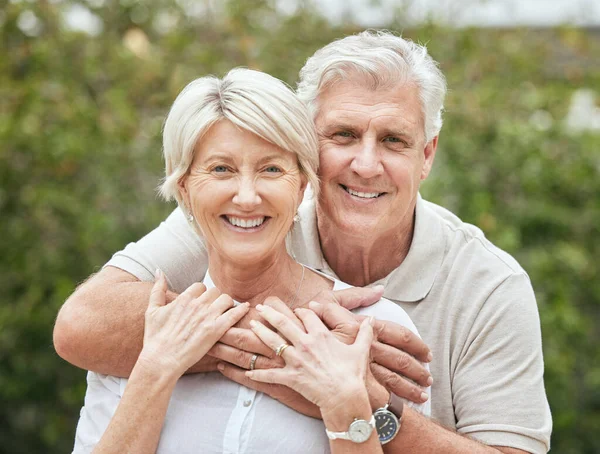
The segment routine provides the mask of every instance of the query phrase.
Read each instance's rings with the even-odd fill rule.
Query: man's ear
[[[421,180],[425,180],[428,176],[432,168],[436,153],[437,149],[438,139],[439,136],[435,136],[434,138],[425,145],[424,152],[424,160],[422,168],[421,176]]]

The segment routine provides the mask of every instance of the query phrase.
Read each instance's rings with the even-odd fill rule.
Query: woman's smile
[[[262,231],[268,223],[271,217],[265,216],[243,217],[225,215],[220,216],[223,220],[225,225],[231,230],[235,232],[252,233]]]

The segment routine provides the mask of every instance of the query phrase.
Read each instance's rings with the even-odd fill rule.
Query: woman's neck
[[[276,296],[288,304],[292,304],[298,292],[300,282],[304,273],[303,267],[290,257],[284,249],[273,256],[260,262],[250,264],[246,263],[236,263],[229,259],[219,255],[215,250],[208,249],[209,260],[209,273],[215,285],[220,291],[229,295],[235,300],[241,302],[248,302],[253,306],[262,303],[269,296]]]

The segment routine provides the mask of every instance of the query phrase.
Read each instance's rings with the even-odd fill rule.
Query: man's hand
[[[313,298],[314,301],[324,304],[329,303],[334,303],[347,309],[352,310],[361,307],[369,306],[377,302],[383,297],[384,287],[380,285],[373,287],[353,287],[346,289],[336,291],[330,290],[322,291]]]
[[[432,381],[431,375],[423,365],[417,361],[429,362],[431,358],[429,349],[418,336],[408,329],[392,322],[375,320],[374,330],[377,336],[377,341],[373,343],[371,353],[372,359],[371,370],[376,379],[392,392],[397,395],[419,404],[426,402],[429,397],[418,385],[425,387],[431,385]],[[312,302],[308,305],[340,339],[346,339],[346,342],[353,342],[363,317],[355,315],[337,304],[323,304],[316,302]]]

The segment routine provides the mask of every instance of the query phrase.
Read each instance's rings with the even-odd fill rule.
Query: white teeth
[[[375,198],[382,194],[383,193],[368,193],[355,191],[349,188],[345,188],[347,192],[351,194],[352,195],[363,198]]]
[[[256,227],[260,225],[264,222],[265,218],[266,217],[262,217],[253,219],[243,219],[235,217],[230,216],[226,216],[227,219],[232,225],[244,228],[251,228]]]

